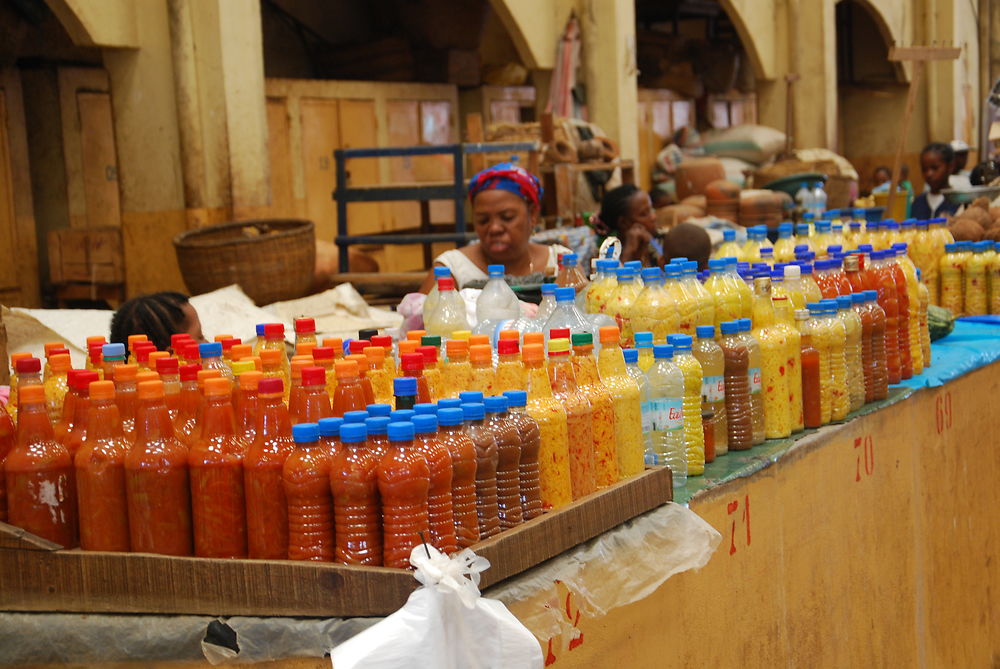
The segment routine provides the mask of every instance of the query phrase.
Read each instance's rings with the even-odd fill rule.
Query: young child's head
[[[921,169],[924,179],[932,193],[937,193],[948,185],[948,180],[953,168],[954,154],[950,146],[943,143],[931,143],[926,146],[921,153]]]
[[[697,261],[700,269],[704,269],[707,265],[708,260],[712,247],[711,240],[707,232],[701,227],[692,223],[682,222],[675,226],[667,232],[664,238],[665,255],[667,260],[676,257],[683,257]]]
[[[889,181],[891,178],[891,169],[886,166],[879,166],[874,170],[873,177],[873,185],[878,186],[885,182]]]
[[[110,341],[127,344],[128,336],[135,334],[144,334],[161,350],[166,350],[170,347],[172,334],[189,333],[196,342],[203,341],[200,320],[196,311],[185,295],[175,292],[160,292],[131,299],[122,304],[113,316],[111,324]]]

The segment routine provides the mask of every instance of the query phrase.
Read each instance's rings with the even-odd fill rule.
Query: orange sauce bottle
[[[597,365],[593,354],[592,333],[573,333],[572,338],[573,348],[572,363],[578,388],[587,398],[593,411],[593,449],[595,486],[600,489],[609,486],[619,481],[616,442],[614,400],[610,392],[600,379]]]
[[[478,542],[480,537],[476,505],[476,446],[464,429],[464,411],[460,408],[443,408],[438,411],[439,430],[437,439],[449,451],[452,467],[452,506],[457,549],[467,548]]]
[[[329,397],[332,402],[337,382],[335,369],[336,357],[336,352],[334,348],[328,347],[317,347],[312,350],[312,359],[315,366],[322,367],[326,372],[327,385],[326,387]]]
[[[297,418],[298,414],[302,406],[302,372],[305,368],[314,366],[312,360],[305,356],[296,356],[291,360],[290,371],[290,387],[287,393],[287,403],[293,424],[300,422]]]
[[[387,335],[376,335],[371,337],[370,341],[372,346],[377,346],[383,348],[384,354],[385,368],[391,378],[397,376],[396,364],[393,355],[393,344],[392,337]]]
[[[163,357],[156,360],[156,370],[164,384],[164,396],[167,407],[172,420],[178,415],[180,403],[180,389],[179,362],[177,358],[171,357]]]
[[[89,387],[89,408],[83,421],[87,424],[85,432],[86,436],[75,455],[75,465],[79,512],[80,546],[85,550],[110,551],[128,551],[130,547],[130,535],[126,486],[125,459],[131,446],[124,435],[118,409],[114,401],[115,391],[113,382],[96,380],[97,373],[91,373],[95,379]],[[149,392],[150,386],[140,384],[144,392]]]
[[[244,372],[239,375],[234,407],[236,418],[237,431],[244,438],[248,445],[254,443],[256,436],[257,415],[259,410],[259,395],[258,386],[263,377],[263,373],[254,370]]]
[[[342,447],[332,456],[330,471],[330,484],[333,497],[335,528],[335,558],[337,562],[374,566],[382,565],[382,533],[377,473],[379,457],[367,447],[367,433],[365,424],[354,423],[339,426],[339,439]],[[327,420],[340,421],[339,417]]]
[[[516,331],[502,331],[497,347],[498,359],[495,376],[494,390],[499,393],[504,393],[511,390],[525,390],[527,386],[527,376],[526,371],[521,361],[519,350],[519,342],[517,338],[506,337],[502,335],[512,332],[516,335]]]
[[[333,561],[335,553],[334,518],[333,502],[330,480],[331,455],[329,451],[319,440],[318,426],[314,423],[301,423],[292,427],[294,448],[285,461],[282,472],[282,479],[288,507],[288,559],[296,560]]]
[[[415,378],[417,385],[417,393],[416,398],[417,402],[425,403],[432,401],[427,380],[423,375],[424,365],[422,354],[414,352],[402,354],[400,367],[403,376]]]
[[[353,353],[345,357],[345,360],[352,360],[357,363],[359,372],[359,379],[362,386],[367,403],[375,403],[374,390],[371,381],[367,375],[371,368],[371,364],[369,358],[362,353]]]
[[[549,340],[549,361],[548,372],[554,398],[562,404],[566,412],[567,420],[569,455],[569,465],[573,499],[578,499],[595,491],[593,428],[593,413],[589,400],[577,387],[575,376],[569,354],[570,342],[566,337]]]
[[[67,548],[75,547],[78,543],[77,500],[71,455],[64,446],[55,440],[46,407],[45,391],[41,385],[22,385],[19,389],[19,407],[16,444],[7,455],[4,466],[6,480],[9,523]]]
[[[430,541],[428,502],[430,486],[430,470],[425,456],[414,448],[414,425],[410,422],[391,422],[388,427],[389,450],[381,459],[376,470],[380,497],[382,504],[383,532],[383,566],[408,569],[410,555],[414,546],[422,543],[421,536]]]
[[[4,406],[0,403],[0,522],[7,522],[7,506],[6,477],[2,475],[4,464],[7,456],[14,446],[16,439],[16,429],[12,419]]]
[[[144,343],[148,342],[148,336],[144,334],[132,334],[127,337],[128,363],[133,364],[137,363],[135,352],[136,345],[141,342]]]
[[[190,473],[193,527],[195,555],[199,557],[230,558],[247,558],[246,512],[243,463],[247,443],[236,433],[235,417],[231,401],[231,381],[222,377],[205,379],[204,386],[205,403],[201,416],[201,428],[188,454]]]
[[[366,378],[370,381],[376,403],[392,403],[392,381],[394,377],[386,367],[385,350],[379,346],[370,346],[365,348],[364,354],[368,359],[370,369]]]
[[[375,455],[378,461],[389,449],[389,443],[387,433],[388,424],[392,419],[388,416],[372,416],[361,421],[365,424],[367,432],[367,449]]]
[[[356,360],[341,360],[336,363],[335,367],[338,383],[335,391],[332,409],[333,416],[343,417],[347,411],[364,410],[368,403],[359,375],[359,370]]]
[[[136,364],[121,364],[113,367],[113,377],[116,389],[116,400],[122,420],[125,435],[130,441],[134,441],[136,396],[136,377],[138,370]]]
[[[523,512],[521,504],[519,470],[521,451],[521,438],[517,425],[509,419],[508,408],[508,400],[504,395],[485,397],[486,425],[493,433],[496,440],[498,456],[497,463],[497,494],[498,514],[501,530],[517,526],[523,522]]]
[[[326,371],[321,367],[305,367],[301,372],[302,384],[298,407],[294,413],[293,423],[317,423],[320,419],[329,417],[333,414],[329,396],[326,390]]]
[[[475,344],[470,346],[470,357],[472,372],[472,384],[469,389],[481,392],[486,396],[493,395],[496,382],[495,372],[492,363],[492,347],[488,344]]]
[[[81,390],[78,386],[77,377],[80,370],[70,369],[66,372],[67,391],[63,399],[60,415],[58,419],[53,421],[53,429],[56,440],[65,445],[69,432],[73,429],[76,412],[76,405],[81,395]]]
[[[452,491],[453,468],[450,452],[438,439],[438,423],[436,414],[419,414],[414,416],[412,422],[414,429],[414,449],[423,454],[429,467],[428,518],[430,530],[429,542],[440,551],[449,555],[457,551],[453,510]]]
[[[284,351],[277,348],[261,348],[259,353],[262,363],[262,371],[265,378],[281,378],[283,382],[285,403],[289,404],[289,395],[291,388],[291,369],[290,364],[285,357]]]
[[[178,400],[178,413],[173,419],[175,435],[179,441],[187,447],[190,445],[190,439],[195,429],[199,410],[203,398],[197,380],[198,374],[201,370],[199,364],[186,364],[179,368],[180,388]]]
[[[526,412],[527,392],[522,390],[505,391],[504,396],[508,399],[509,417],[518,429],[520,438],[519,491],[523,518],[526,522],[542,514],[542,505],[539,475],[539,465],[540,431],[538,423]]]
[[[155,344],[148,342],[139,342],[135,344],[132,352],[135,359],[135,363],[140,371],[147,370],[152,370],[154,371],[150,363],[150,356],[157,351]]]
[[[244,482],[246,494],[248,554],[250,558],[265,559],[286,559],[288,551],[288,528],[287,505],[282,477],[283,465],[293,448],[290,420],[288,410],[283,401],[282,382],[280,378],[260,379],[258,386],[258,408],[253,442],[248,448],[244,461]]]
[[[332,348],[334,351],[335,360],[343,359],[344,354],[343,347],[343,339],[338,337],[332,338],[324,338],[322,341],[322,346],[325,347]]]
[[[885,312],[885,341],[886,361],[889,384],[898,384],[902,378],[902,360],[900,326],[900,302],[895,280],[890,267],[891,261],[887,262],[885,258],[885,251],[876,251],[872,254],[874,275],[877,282],[878,305]]]
[[[445,345],[447,356],[447,363],[442,366],[442,390],[441,397],[448,398],[457,398],[459,392],[472,387],[472,372],[467,341],[458,339],[451,339],[446,341]]]
[[[86,438],[88,425],[88,416],[90,405],[90,384],[99,380],[99,375],[96,371],[76,370],[72,381],[78,386],[75,390],[76,396],[73,402],[74,415],[71,429],[65,437],[63,442],[70,454],[75,457],[75,455]]]

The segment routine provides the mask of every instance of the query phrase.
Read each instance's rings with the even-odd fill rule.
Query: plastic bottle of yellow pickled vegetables
[[[813,302],[819,302],[822,298],[822,293],[820,288],[813,276],[813,266],[811,262],[799,263],[803,298],[804,297],[806,304]]]
[[[788,380],[789,402],[789,416],[792,432],[798,432],[804,429],[804,420],[802,398],[801,337],[799,332],[794,323],[792,305],[788,298],[781,296],[772,295],[775,318],[775,327],[784,335],[786,343],[785,364],[786,375]]]
[[[906,282],[908,311],[910,315],[907,326],[909,339],[912,374],[919,374],[923,372],[924,365],[919,333],[919,322],[917,317],[917,307],[919,300],[917,269],[908,254],[909,245],[905,242],[895,242],[892,249],[896,252],[895,261],[902,271]]]
[[[986,269],[987,297],[987,313],[991,313],[989,311],[994,290],[993,277],[993,268],[997,261],[997,254],[995,248],[995,242],[985,240],[982,242],[984,250],[983,254],[986,258],[985,265]]]
[[[595,449],[593,430],[593,411],[586,394],[578,389],[576,377],[570,357],[570,340],[563,338],[553,338],[548,341],[549,362],[548,370],[553,396],[563,405],[567,418],[569,465],[572,492],[574,500],[595,492],[596,488],[594,469]]]
[[[788,343],[783,330],[777,327],[772,300],[770,277],[759,276],[755,280],[755,298],[753,322],[753,334],[760,344],[761,356],[760,372],[761,376],[765,437],[770,438],[782,438],[790,436],[792,429],[787,363]]]
[[[607,259],[596,260],[596,275],[586,293],[586,308],[589,313],[608,313],[608,304],[617,287],[617,280],[615,272],[619,261]]]
[[[677,326],[675,332],[683,332],[694,331],[699,315],[697,300],[695,295],[691,294],[682,281],[683,268],[678,264],[667,264],[663,269],[665,277],[665,289],[669,291],[669,295],[677,314]]]
[[[952,243],[945,246],[945,254],[941,259],[939,265],[940,287],[939,305],[951,311],[953,315],[957,317],[963,315],[963,264],[958,243]]]
[[[642,269],[644,285],[633,306],[632,317],[632,325],[635,330],[652,332],[654,341],[660,343],[664,343],[667,334],[678,331],[680,326],[680,318],[670,293],[665,287],[662,271],[657,267]]]
[[[752,413],[752,445],[757,445],[764,442],[766,438],[766,426],[765,422],[762,371],[762,357],[760,343],[752,333],[752,322],[750,318],[743,318],[738,321],[740,339],[748,349],[749,359],[748,376]]]
[[[734,292],[739,295],[741,307],[740,306],[741,318],[750,318],[752,314],[753,302],[753,293],[752,289],[740,275],[738,271],[738,263],[736,259],[731,257],[725,259],[726,263],[725,279],[730,283]]]
[[[806,301],[804,296],[801,278],[801,268],[795,264],[789,264],[782,267],[783,277],[782,282],[778,285],[772,285],[772,297],[786,297],[790,300],[793,310],[797,309],[804,308]]]
[[[813,244],[811,237],[811,225],[807,223],[799,223],[794,226],[795,233],[794,242],[796,247],[805,245],[809,251],[815,252],[815,247]]]
[[[809,318],[800,327],[801,335],[811,337],[813,347],[819,352],[820,398],[820,421],[823,426],[831,422],[832,412],[832,391],[833,379],[831,369],[831,334],[822,322],[824,309],[823,305],[817,302],[807,304]]]
[[[56,353],[50,355],[47,362],[51,369],[49,377],[44,379],[43,383],[46,405],[50,420],[54,423],[58,421],[62,414],[64,400],[69,388],[68,383],[68,373],[71,367],[70,353]]]
[[[591,405],[592,409],[594,443],[595,447],[594,460],[595,481],[598,488],[608,487],[618,481],[619,477],[615,427],[615,413],[614,400],[610,392],[601,381],[593,351],[593,338],[591,333],[573,333],[572,338],[573,354],[571,359],[579,390],[585,394]]]
[[[931,355],[930,338],[928,324],[928,312],[930,301],[929,290],[927,286],[921,281],[918,286],[918,316],[920,331],[920,340],[924,365],[925,369],[931,366]],[[921,278],[921,272],[918,268],[918,278]]]
[[[895,220],[889,219],[884,222],[883,229],[884,249],[892,248],[894,244],[904,241],[901,236],[899,223]]]
[[[521,360],[518,339],[511,338],[509,339],[500,339],[497,343],[498,360],[495,374],[494,391],[500,394],[512,390],[526,390],[527,380],[526,371]]]
[[[820,304],[823,310],[822,323],[828,334],[829,340],[831,384],[831,420],[844,420],[850,411],[850,402],[847,371],[847,335],[845,326],[838,317],[838,306],[835,299],[823,299]]]
[[[989,241],[983,241],[972,244],[972,252],[967,258],[963,275],[964,287],[964,299],[963,314],[968,315],[979,315],[987,313],[989,300],[987,279],[988,275],[988,258],[985,253],[993,243]]]
[[[761,262],[760,249],[770,243],[766,241],[766,226],[754,226],[747,229],[747,239],[741,249],[740,260],[747,262]]]
[[[543,506],[547,508],[559,508],[572,502],[572,486],[570,476],[567,418],[565,409],[553,395],[547,370],[543,365],[544,353],[542,344],[525,344],[522,359],[527,371],[528,385],[527,392],[528,396],[527,413],[538,423],[540,432],[539,461],[539,479]]]
[[[831,227],[831,238],[834,245],[839,245],[845,248],[849,248],[848,245],[847,235],[845,233],[846,226],[835,219]]]
[[[711,294],[697,278],[698,266],[697,261],[687,261],[682,263],[682,276],[681,281],[687,292],[695,298],[697,312],[695,328],[698,325],[710,325],[714,323],[715,309],[715,301]],[[681,329],[681,333],[694,335],[694,328],[689,333]]]
[[[836,297],[838,309],[837,316],[845,328],[846,338],[845,354],[846,358],[848,399],[850,411],[856,411],[864,405],[865,391],[864,372],[862,354],[862,323],[859,315],[852,307],[853,301],[850,295]]]
[[[703,376],[701,393],[702,403],[702,412],[712,412],[711,426],[716,457],[728,454],[728,435],[725,393],[725,362],[722,350],[715,341],[715,328],[711,326],[698,326],[697,337],[692,347],[692,353],[702,366]]]
[[[676,334],[670,336],[670,343],[673,347],[673,362],[682,371],[684,378],[684,393],[682,405],[684,420],[685,448],[687,453],[688,475],[693,476],[704,474],[705,458],[704,429],[702,422],[701,395],[703,376],[703,368],[692,352],[693,339],[690,335]]]
[[[460,392],[472,389],[472,370],[469,355],[469,345],[467,340],[455,339],[448,339],[445,344],[447,356],[447,361],[441,368],[442,380],[442,387],[441,392],[443,398],[457,398]]]
[[[631,321],[634,304],[642,289],[636,282],[633,270],[629,267],[621,267],[616,270],[617,286],[608,306],[608,314],[614,318],[621,332],[622,343],[627,346],[632,344],[634,331]]]
[[[1000,241],[994,245],[995,257],[990,268],[991,278],[990,307],[990,313],[1000,315]]]
[[[615,409],[615,428],[619,474],[623,479],[641,473],[644,469],[645,439],[643,435],[643,427],[639,389],[635,382],[628,376],[620,344],[620,334],[618,328],[613,326],[600,327],[599,333],[601,348],[598,359],[598,367],[601,379],[613,397]]]
[[[815,222],[815,234],[810,240],[813,248],[817,254],[817,257],[827,257],[827,247],[833,243],[831,233],[831,221],[824,219]]]
[[[714,327],[718,328],[719,324],[724,321],[735,320],[742,316],[742,305],[740,295],[734,283],[726,277],[727,268],[725,259],[711,259],[708,263],[710,274],[704,285],[705,289],[712,295],[715,305],[715,320]]]
[[[741,246],[736,240],[736,231],[731,229],[725,229],[723,232],[723,244],[712,254],[712,258],[739,257],[741,250]]]
[[[917,221],[916,226],[916,231],[909,246],[909,254],[916,267],[920,270],[923,277],[923,282],[927,285],[929,292],[936,301],[939,290],[939,279],[938,268],[940,259],[939,252],[929,231],[929,225],[927,221]]]
[[[778,230],[778,238],[774,245],[774,258],[775,262],[793,262],[795,259],[794,248],[796,243],[793,235],[794,227],[792,223],[788,222],[779,223]]]
[[[635,346],[638,355],[637,360],[638,367],[645,373],[654,364],[653,350],[654,340],[652,332],[635,332]]]

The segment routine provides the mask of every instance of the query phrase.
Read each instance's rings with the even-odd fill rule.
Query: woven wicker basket
[[[180,268],[189,291],[193,294],[208,292],[234,283],[239,284],[245,293],[259,305],[301,297],[307,294],[314,277],[316,248],[313,222],[302,220],[275,219],[232,222],[187,231],[176,236],[174,242]]]

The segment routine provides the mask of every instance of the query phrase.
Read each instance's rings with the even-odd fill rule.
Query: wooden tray
[[[228,560],[131,553],[93,552],[66,549],[11,525],[0,523],[0,611],[20,611],[341,617],[386,615],[400,608],[418,584],[409,570],[293,561]],[[672,499],[672,481],[669,469],[658,467],[579,500],[556,512],[550,512],[474,546],[476,553],[490,560],[492,567],[482,574],[481,587],[486,587],[532,567]]]

